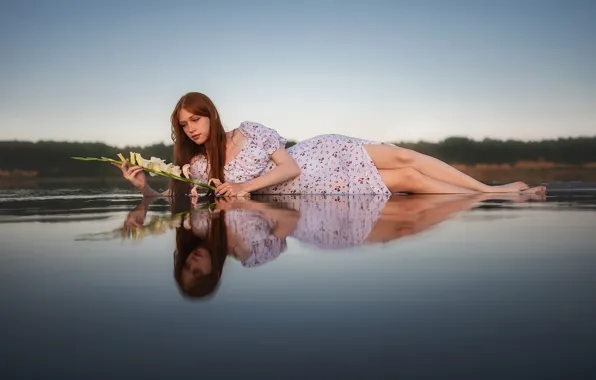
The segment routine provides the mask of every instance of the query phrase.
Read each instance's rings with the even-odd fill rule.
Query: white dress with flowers
[[[274,227],[274,221],[267,218],[258,211],[239,209],[225,211],[225,222],[228,233],[228,237],[232,235],[236,236],[246,252],[246,255],[240,259],[243,266],[248,267],[254,267],[262,265],[275,259],[287,249],[287,243],[285,239],[279,238],[272,234],[272,230]],[[191,214],[191,224],[193,233],[197,236],[202,238],[206,238],[209,231],[209,225],[211,222],[211,214],[205,211],[196,211]]]
[[[300,219],[290,236],[308,246],[315,246],[320,249],[333,250],[352,248],[364,245],[369,235],[381,217],[382,212],[391,196],[383,194],[355,195],[287,195],[277,194],[275,195],[266,195],[254,198],[273,205],[277,204],[300,212]]]
[[[253,192],[259,194],[390,194],[370,156],[363,147],[364,144],[385,144],[385,143],[361,139],[335,134],[327,134],[318,136],[302,141],[287,149],[291,157],[297,162],[301,169],[301,174],[294,179]],[[288,141],[274,130],[257,123],[245,121],[237,129],[246,136],[247,140],[239,154],[224,167],[225,182],[241,183],[251,180],[268,172],[276,166],[270,156]],[[201,155],[193,158],[190,169],[191,178],[207,183],[209,170],[205,157]]]

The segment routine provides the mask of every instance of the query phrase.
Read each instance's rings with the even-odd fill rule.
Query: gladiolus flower
[[[135,153],[135,156],[137,164],[142,167],[146,168],[146,160],[142,158],[142,157],[139,153]]]
[[[185,164],[182,168],[182,172],[185,177],[190,179],[190,164]]]

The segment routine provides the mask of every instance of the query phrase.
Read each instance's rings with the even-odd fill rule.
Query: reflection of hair
[[[224,129],[215,106],[211,100],[205,95],[197,92],[190,92],[181,97],[174,109],[171,116],[172,139],[174,143],[173,163],[181,167],[186,164],[190,163],[191,159],[197,155],[205,155],[210,169],[209,178],[216,178],[224,181],[223,169],[225,161],[226,142]],[[210,117],[210,123],[209,136],[204,144],[198,145],[186,136],[179,122],[179,112],[183,109],[195,115]],[[170,180],[170,188],[174,195],[189,194],[190,184],[180,181]]]
[[[188,230],[183,226],[176,229],[176,250],[174,254],[174,276],[180,291],[186,296],[193,298],[201,298],[212,294],[217,289],[227,255],[227,234],[225,220],[225,212],[221,211],[215,216],[210,218],[209,229],[207,234],[204,238],[196,236],[192,230]],[[210,256],[212,269],[210,273],[205,275],[194,278],[190,284],[183,283],[182,279],[182,275],[187,259],[191,252],[198,248],[203,248],[208,251]],[[181,203],[186,203],[182,198],[180,203],[173,203],[173,211],[177,209]],[[187,199],[190,197],[183,197]]]

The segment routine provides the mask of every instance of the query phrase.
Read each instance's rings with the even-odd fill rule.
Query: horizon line
[[[421,139],[416,141],[408,140],[381,140],[383,141],[397,145],[402,144],[416,144],[425,143],[438,144],[443,143],[447,140],[456,138],[459,139],[466,139],[475,142],[482,142],[488,140],[505,142],[510,141],[529,143],[540,142],[565,140],[576,139],[587,139],[596,138],[596,134],[592,135],[586,135],[564,136],[536,139],[497,138],[490,137],[474,138],[463,135],[455,134],[439,140],[427,140]],[[116,148],[137,147],[149,147],[157,145],[173,145],[173,142],[156,142],[140,145],[132,145],[128,144],[122,145],[116,145],[104,141],[94,140],[54,140],[50,139],[28,140],[14,139],[12,140],[0,140],[0,143],[62,143],[85,144],[102,144]],[[287,139],[288,143],[291,142],[295,144],[305,140],[299,140]]]

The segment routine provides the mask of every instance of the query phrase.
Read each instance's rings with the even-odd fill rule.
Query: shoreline
[[[505,165],[477,165],[471,166],[454,164],[453,166],[464,173],[486,184],[500,184],[518,181],[523,181],[529,184],[540,184],[554,182],[575,182],[596,183],[596,166],[550,166],[538,167],[529,165],[525,167],[513,167]],[[1,176],[0,181],[0,188],[33,187],[72,184],[81,185],[98,185],[122,187],[127,187],[131,184],[120,176],[86,177],[45,177],[23,176]],[[153,187],[167,187],[169,179],[157,176],[153,177],[148,176],[148,184]]]

